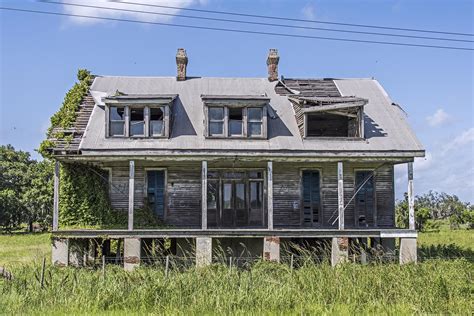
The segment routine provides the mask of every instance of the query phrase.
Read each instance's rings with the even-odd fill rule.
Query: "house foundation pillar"
[[[60,238],[53,238],[52,245],[52,264],[58,266],[68,266],[69,264],[69,241],[68,239]]]
[[[208,237],[197,237],[196,240],[196,267],[202,267],[210,265],[212,262],[212,238]]]
[[[280,262],[280,237],[272,236],[268,237],[264,237],[263,243],[263,256],[264,260],[272,261],[276,262]]]
[[[345,237],[334,237],[333,239],[332,237],[331,258],[331,266],[335,266],[348,260],[349,252],[349,238]]]
[[[415,263],[417,262],[417,238],[400,238],[400,264]]]
[[[124,269],[127,271],[131,271],[138,267],[140,265],[141,257],[141,239],[139,238],[125,238],[124,241]]]

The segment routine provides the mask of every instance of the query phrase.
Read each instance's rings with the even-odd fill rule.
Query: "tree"
[[[11,145],[2,146],[0,148],[0,226],[9,231],[18,228],[21,223],[27,223],[31,232],[34,222],[39,222],[45,225],[49,224],[51,221],[53,188],[52,179],[52,163],[46,160],[38,162],[30,158],[30,154],[21,150],[17,150]]]

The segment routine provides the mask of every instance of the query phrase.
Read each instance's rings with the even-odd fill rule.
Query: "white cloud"
[[[155,21],[164,22],[170,21],[173,17],[171,16],[115,10],[102,9],[89,7],[72,6],[64,4],[63,6],[64,12],[69,14],[91,16],[97,17],[135,19],[135,20],[157,22]],[[153,7],[121,3],[117,1],[101,0],[84,0],[76,3],[83,5],[97,6],[125,10],[146,11],[151,12],[171,14],[175,14],[179,12],[179,10],[173,9]],[[134,2],[142,4],[160,5],[178,7],[188,7],[197,4],[207,4],[207,0],[139,0],[129,0],[126,2]],[[106,22],[97,19],[93,19],[77,17],[69,17],[75,23],[88,25],[101,22]],[[68,0],[62,2],[69,3],[73,3]]]
[[[316,13],[315,8],[313,4],[307,4],[301,11],[303,15],[306,19],[315,19],[316,15]]]
[[[469,128],[461,133],[461,134],[455,137],[454,140],[447,142],[442,151],[443,154],[445,155],[454,150],[461,147],[469,144],[470,143],[474,142],[474,128]],[[466,148],[465,152],[469,155],[473,155],[474,151],[474,148],[472,144],[471,146]]]
[[[433,114],[427,117],[426,120],[428,121],[429,125],[434,127],[436,126],[440,126],[451,121],[451,116],[444,111],[444,110],[440,108]]]

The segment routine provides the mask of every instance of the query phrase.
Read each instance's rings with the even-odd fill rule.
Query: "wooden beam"
[[[52,230],[57,232],[59,225],[59,191],[60,169],[60,165],[59,161],[55,160],[54,179],[54,186],[53,207],[53,226]]]
[[[267,196],[268,200],[267,205],[268,229],[273,231],[273,165],[272,161],[268,161],[267,164]]]
[[[409,162],[408,165],[408,193],[409,223],[409,229],[411,230],[415,230],[415,221],[414,200],[414,196],[413,175],[413,162]]]
[[[206,230],[207,228],[207,177],[207,161],[202,161],[202,176],[201,174],[202,180],[202,204],[201,202],[202,208],[202,230]]]
[[[367,103],[360,101],[355,101],[357,102],[337,103],[328,105],[316,106],[312,106],[303,108],[303,112],[305,113],[324,112],[337,110],[355,108],[361,107]]]
[[[338,186],[338,216],[339,230],[344,230],[344,196],[343,175],[343,163],[338,161],[337,166]]]
[[[135,167],[134,162],[132,159],[129,163],[129,195],[128,216],[128,229],[129,231],[133,230],[134,222],[134,181]]]

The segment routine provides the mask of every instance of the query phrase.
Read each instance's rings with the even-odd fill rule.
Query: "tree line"
[[[54,164],[49,158],[39,161],[33,160],[28,152],[17,150],[11,145],[1,145],[0,150],[0,228],[7,232],[17,230],[26,225],[27,230],[31,232],[35,229],[47,230],[52,226],[53,190],[53,180]],[[474,207],[468,202],[463,202],[455,195],[430,191],[431,192],[415,197],[416,228],[421,231],[430,228],[436,228],[438,220],[448,220],[452,230],[464,225],[471,229],[474,227]],[[404,228],[408,227],[408,205],[407,194],[403,200],[396,202],[396,222],[398,227]]]

